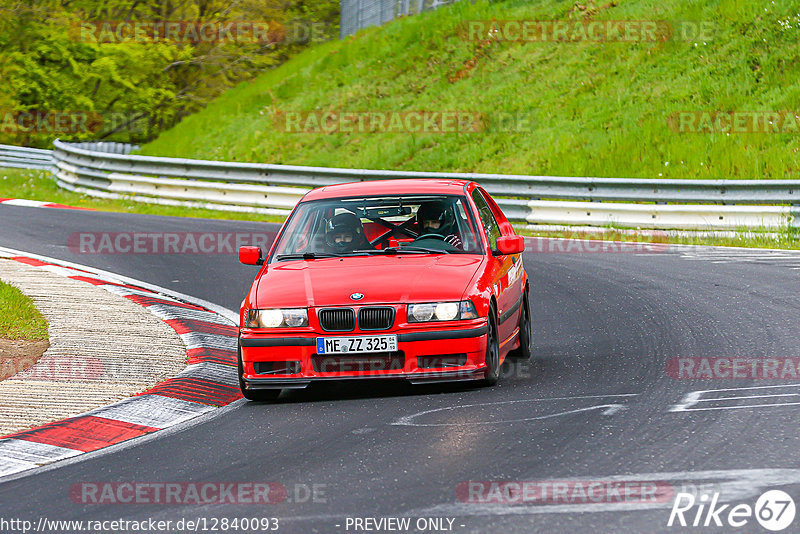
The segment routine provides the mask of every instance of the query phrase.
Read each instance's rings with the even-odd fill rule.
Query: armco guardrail
[[[53,167],[52,150],[47,150],[13,146],[7,145],[0,145],[0,167],[17,168],[50,169]]]
[[[530,201],[514,199],[498,199],[498,203],[511,221],[534,224],[603,226],[611,224],[618,227],[697,230],[777,229],[797,225],[800,208],[784,206],[652,204],[638,204],[560,201]]]
[[[88,143],[72,144],[56,141],[53,153],[57,182],[64,188],[96,196],[175,205],[186,205],[238,211],[286,214],[309,188],[345,182],[405,178],[469,179],[482,184],[496,199],[512,221],[552,225],[614,225],[632,227],[671,229],[704,229],[777,228],[800,225],[800,180],[659,180],[612,178],[578,178],[465,173],[441,173],[346,169],[199,160],[128,155],[133,146],[110,143]]]
[[[104,172],[134,173],[144,175],[280,186],[288,185],[310,188],[337,183],[381,179],[410,178],[467,179],[481,183],[492,195],[539,199],[603,201],[666,202],[739,204],[800,204],[800,180],[658,180],[642,179],[559,177],[469,173],[449,173],[346,169],[215,161],[157,157],[129,156],[101,153],[55,141],[55,155],[58,160]]]
[[[116,146],[88,147],[84,144],[69,144],[56,140],[54,144],[55,173],[58,185],[69,190],[106,198],[126,198],[131,200],[169,205],[181,205],[233,211],[249,211],[270,214],[287,214],[307,191],[309,187],[286,187],[269,185],[258,168],[264,165],[135,156],[119,153]],[[109,151],[100,151],[106,147]]]

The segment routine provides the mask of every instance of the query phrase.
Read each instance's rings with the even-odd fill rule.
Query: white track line
[[[198,416],[214,409],[214,407],[184,400],[152,394],[148,394],[129,398],[111,405],[90,411],[85,415],[90,415],[160,429],[166,428]]]

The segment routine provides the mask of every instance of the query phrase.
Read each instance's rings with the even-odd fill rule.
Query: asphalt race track
[[[353,518],[410,517],[413,532],[417,518],[453,518],[451,532],[764,532],[753,517],[741,528],[667,527],[673,493],[704,486],[726,503],[753,503],[767,489],[781,489],[800,500],[800,379],[674,379],[666,372],[669,360],[683,357],[800,358],[799,260],[756,260],[697,261],[673,249],[651,253],[530,253],[523,258],[530,278],[536,360],[530,364],[506,365],[499,385],[489,390],[460,385],[414,387],[403,383],[328,384],[303,391],[285,393],[275,405],[240,401],[195,425],[60,467],[0,483],[0,517],[35,520],[191,519],[277,517],[280,532],[357,532]],[[65,245],[73,232],[273,232],[276,225],[4,206],[0,208],[0,245],[89,265],[190,294],[236,311],[256,268],[239,265],[235,254],[77,254]],[[98,482],[277,482],[288,490],[287,500],[267,505],[86,504],[69,497],[75,484]],[[667,493],[658,503],[566,501],[486,504],[463,493],[468,481],[565,481],[657,483]],[[788,531],[800,531],[800,517]],[[696,507],[685,517],[694,521]]]

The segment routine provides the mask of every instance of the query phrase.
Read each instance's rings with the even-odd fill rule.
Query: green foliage
[[[32,300],[24,295],[15,287],[0,281],[0,338],[16,340],[48,340],[48,323],[38,310],[34,306]]]
[[[800,171],[799,133],[680,133],[669,122],[675,112],[756,111],[798,110],[800,69],[796,2],[785,0],[747,2],[720,0],[714,2],[631,0],[605,4],[564,2],[559,0],[487,2],[466,1],[362,31],[346,40],[325,43],[305,51],[279,67],[229,91],[200,112],[187,118],[141,150],[144,154],[292,164],[364,168],[552,175],[669,178],[798,178]],[[490,117],[501,112],[529,116],[534,127],[517,131],[470,133],[285,133],[278,128],[280,111],[374,111],[463,110],[478,112]],[[480,42],[463,38],[465,21],[490,20],[650,20],[711,22],[714,34],[709,39],[625,42]]]
[[[325,33],[315,37],[321,40],[338,34],[338,4],[330,0],[246,0],[233,4],[219,0],[191,0],[179,3],[162,0],[79,0],[72,2],[54,0],[0,1],[0,143],[46,146],[56,137],[75,139],[102,139],[139,142],[151,139],[162,129],[172,126],[184,116],[198,111],[209,101],[227,89],[281,63],[307,46],[312,41],[299,39],[274,42],[161,40],[157,42],[101,42],[88,38],[97,33],[81,33],[81,24],[109,21],[149,22],[191,21],[219,23],[235,21],[263,22],[278,27],[316,22],[324,23]],[[17,117],[24,112],[54,115],[79,115],[84,121],[63,126],[39,127],[32,131]]]

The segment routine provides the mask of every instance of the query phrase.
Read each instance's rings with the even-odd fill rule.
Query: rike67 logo
[[[680,492],[676,495],[667,525],[668,526],[721,527],[725,526],[736,528],[745,526],[755,517],[756,521],[764,528],[771,531],[782,531],[792,524],[795,517],[795,503],[791,496],[780,490],[769,490],[760,496],[753,507],[746,503],[734,504],[719,504],[719,493],[715,492],[709,501],[709,494],[703,494],[696,498],[693,494]]]

